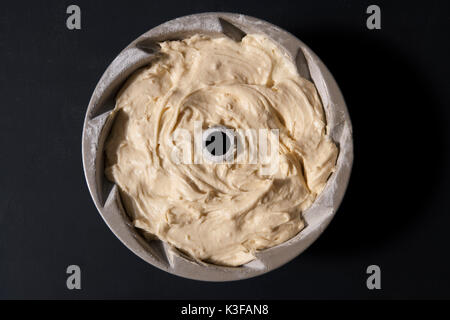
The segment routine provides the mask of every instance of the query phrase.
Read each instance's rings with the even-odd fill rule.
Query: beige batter
[[[195,259],[228,266],[238,266],[253,260],[255,251],[281,244],[299,233],[305,227],[301,212],[310,206],[324,187],[335,166],[338,150],[327,134],[324,112],[314,85],[298,75],[295,65],[273,42],[261,35],[246,35],[240,43],[224,37],[218,38],[197,35],[182,41],[169,41],[161,43],[161,56],[149,66],[136,72],[118,94],[113,114],[116,118],[106,144],[106,176],[119,186],[123,202],[136,227],[144,230],[146,235],[156,237],[167,242]],[[194,121],[201,121],[204,129],[218,125],[234,129],[279,129],[279,165],[272,175],[261,174],[261,164],[219,163],[182,164],[173,159],[173,151],[178,142],[173,137],[174,131],[181,128],[194,133]]]

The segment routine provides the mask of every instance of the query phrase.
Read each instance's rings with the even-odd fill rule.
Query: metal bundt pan
[[[150,30],[134,41],[119,54],[103,74],[94,91],[87,110],[83,128],[82,145],[83,164],[88,187],[96,206],[106,223],[123,244],[140,257],[149,263],[165,271],[187,278],[208,281],[229,281],[249,278],[271,271],[295,258],[317,239],[330,222],[343,198],[350,176],[353,159],[353,147],[351,123],[343,97],[332,75],[316,55],[302,42],[294,36],[278,27],[259,19],[239,14],[229,13],[201,13],[182,17],[169,21]],[[264,34],[277,43],[280,47],[297,65],[300,75],[314,82],[321,98],[326,114],[328,131],[340,150],[335,171],[331,176],[325,188],[310,208],[303,213],[307,226],[296,236],[283,244],[258,252],[254,261],[240,267],[225,267],[207,264],[199,264],[186,257],[166,243],[158,240],[147,241],[133,226],[122,206],[117,186],[108,181],[104,174],[104,143],[113,122],[109,116],[115,105],[115,95],[127,78],[137,69],[151,63],[158,49],[157,41],[182,39],[197,33],[227,36],[239,41],[245,34],[251,33]]]

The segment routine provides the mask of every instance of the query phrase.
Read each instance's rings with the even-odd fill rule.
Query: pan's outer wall
[[[230,281],[248,278],[263,274],[279,267],[296,257],[317,239],[332,219],[343,198],[350,176],[353,159],[353,144],[351,123],[343,97],[333,77],[323,63],[305,44],[289,33],[265,21],[244,15],[229,13],[202,13],[174,19],[152,29],[134,41],[118,55],[105,72],[96,87],[88,107],[83,128],[82,147],[84,172],[91,195],[99,212],[114,234],[134,253],[149,263],[165,271],[187,278],[208,281]],[[185,37],[198,32],[216,34],[223,31],[218,18],[222,18],[248,33],[262,33],[273,39],[294,61],[297,51],[301,49],[307,61],[310,73],[323,102],[327,118],[327,127],[331,136],[341,149],[337,162],[336,170],[330,178],[324,190],[310,209],[304,211],[304,217],[308,225],[299,235],[280,245],[257,253],[257,260],[241,267],[234,268],[197,264],[181,256],[167,245],[161,242],[147,243],[134,228],[121,207],[117,187],[110,187],[103,174],[103,145],[112,122],[109,116],[110,111],[114,108],[114,96],[120,86],[133,71],[151,62],[152,53],[135,47],[151,39],[159,41]]]

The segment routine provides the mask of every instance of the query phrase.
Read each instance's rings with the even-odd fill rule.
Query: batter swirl
[[[215,38],[199,35],[180,41],[161,42],[160,57],[150,65],[135,72],[118,94],[113,114],[115,120],[106,144],[106,176],[119,186],[122,201],[135,226],[151,237],[157,237],[196,259],[227,266],[239,266],[252,260],[256,251],[282,243],[296,235],[305,227],[301,213],[310,206],[324,187],[335,166],[338,149],[327,134],[325,115],[315,87],[312,83],[300,77],[294,64],[272,41],[261,35],[246,35],[240,43],[224,37]],[[193,133],[195,121],[201,122],[204,129],[218,125],[234,129],[279,129],[278,167],[271,175],[262,174],[263,163],[181,163],[173,158],[173,153],[181,144],[174,134],[180,128]]]

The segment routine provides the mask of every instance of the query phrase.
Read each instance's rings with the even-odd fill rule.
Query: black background
[[[448,246],[450,238],[449,106],[450,8],[448,1],[395,2],[391,1],[178,1],[10,1],[0,6],[0,298],[200,298],[223,299],[410,298],[450,298],[450,263]],[[354,128],[355,158],[351,180],[343,203],[326,232],[303,254],[283,267],[257,278],[229,283],[210,283],[184,279],[161,271],[142,261],[118,241],[97,212],[86,187],[81,160],[81,135],[84,116],[92,91],[106,67],[127,44],[154,26],[179,16],[206,11],[225,11],[243,13],[267,20],[289,31],[305,42],[318,54],[334,75],[346,99]],[[82,30],[72,32],[66,28],[66,7],[71,4],[80,5],[82,14]],[[369,291],[366,287],[366,267],[372,264],[380,265],[382,272],[382,290]],[[72,264],[80,265],[82,272],[82,291],[66,289],[66,267]],[[382,30],[366,29],[366,7],[371,4],[379,4],[382,14]]]

